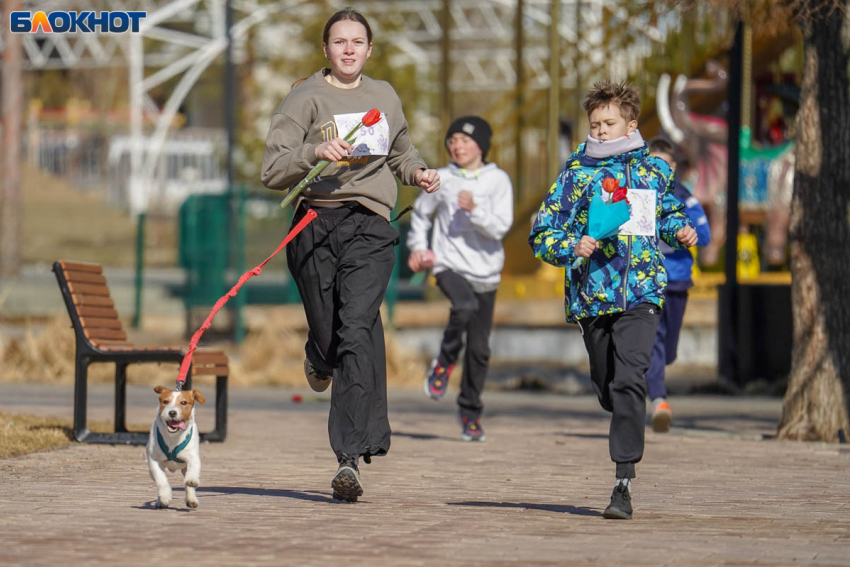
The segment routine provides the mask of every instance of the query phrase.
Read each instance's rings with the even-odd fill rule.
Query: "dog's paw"
[[[185,485],[189,487],[193,487],[194,488],[199,487],[199,480],[195,479],[188,479],[185,481]]]
[[[165,509],[169,507],[170,501],[166,499],[158,498],[155,504],[155,508],[160,509]]]
[[[198,507],[199,503],[197,499],[187,499],[186,501],[186,505],[190,508],[194,509]]]

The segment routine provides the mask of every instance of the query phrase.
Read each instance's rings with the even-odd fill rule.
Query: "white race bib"
[[[354,148],[351,157],[366,156],[384,156],[388,155],[390,139],[390,131],[386,116],[382,112],[380,121],[370,127],[362,126],[358,131],[352,144]],[[357,124],[361,122],[366,113],[357,113],[334,115],[334,120],[337,126],[338,137],[344,138]]]
[[[657,194],[655,190],[649,189],[635,189],[629,188],[627,192],[627,199],[631,206],[631,212],[629,221],[620,226],[618,233],[624,236],[656,236],[656,206]]]

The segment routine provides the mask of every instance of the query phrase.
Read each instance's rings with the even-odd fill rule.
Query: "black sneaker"
[[[632,519],[632,513],[631,496],[627,485],[621,482],[614,489],[611,497],[611,501],[609,505],[603,513],[603,517],[609,519]]]
[[[440,400],[446,393],[450,375],[455,365],[444,366],[440,365],[438,359],[434,359],[428,374],[423,383],[423,389],[426,395],[435,400]]]
[[[461,422],[463,430],[462,433],[462,439],[465,441],[484,441],[486,438],[480,422],[480,418],[474,420],[466,417],[461,417]]]
[[[332,375],[329,376],[321,375],[317,369],[311,364],[309,360],[305,358],[304,363],[304,370],[305,376],[312,390],[319,392],[325,391],[330,385],[332,381]]]
[[[359,472],[359,468],[357,463],[358,459],[344,455],[340,461],[338,470],[331,483],[334,499],[350,502],[356,502],[359,496],[363,495],[363,487]]]

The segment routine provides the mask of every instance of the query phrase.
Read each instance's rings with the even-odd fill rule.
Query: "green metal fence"
[[[187,335],[194,331],[197,312],[203,313],[229,291],[243,273],[264,260],[288,233],[291,213],[280,209],[278,199],[265,195],[252,193],[243,187],[237,187],[225,193],[213,195],[191,195],[181,206],[179,214],[179,264],[186,272],[186,279],[181,293],[187,316]],[[251,279],[226,306],[231,316],[233,337],[238,341],[245,337],[241,308],[250,303],[277,304],[298,301],[297,289],[291,285],[285,265],[285,256],[280,254],[265,267],[262,277]]]

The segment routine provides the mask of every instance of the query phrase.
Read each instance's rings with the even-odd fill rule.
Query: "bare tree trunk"
[[[794,342],[791,374],[783,405],[783,415],[778,432],[778,438],[809,440],[836,441],[841,429],[848,436],[848,403],[850,388],[850,158],[850,14],[837,9],[828,16],[813,16],[804,22],[805,67],[801,106],[797,119],[796,167],[790,229]],[[822,0],[809,0],[810,5],[822,4]],[[848,0],[841,0],[846,10]]]
[[[3,11],[5,48],[3,52],[2,94],[2,144],[3,162],[0,201],[0,276],[14,276],[18,274],[20,267],[21,223],[21,202],[20,180],[22,103],[23,87],[21,74],[22,56],[22,41],[20,35],[10,33],[10,12],[21,10],[21,0],[3,0]]]

